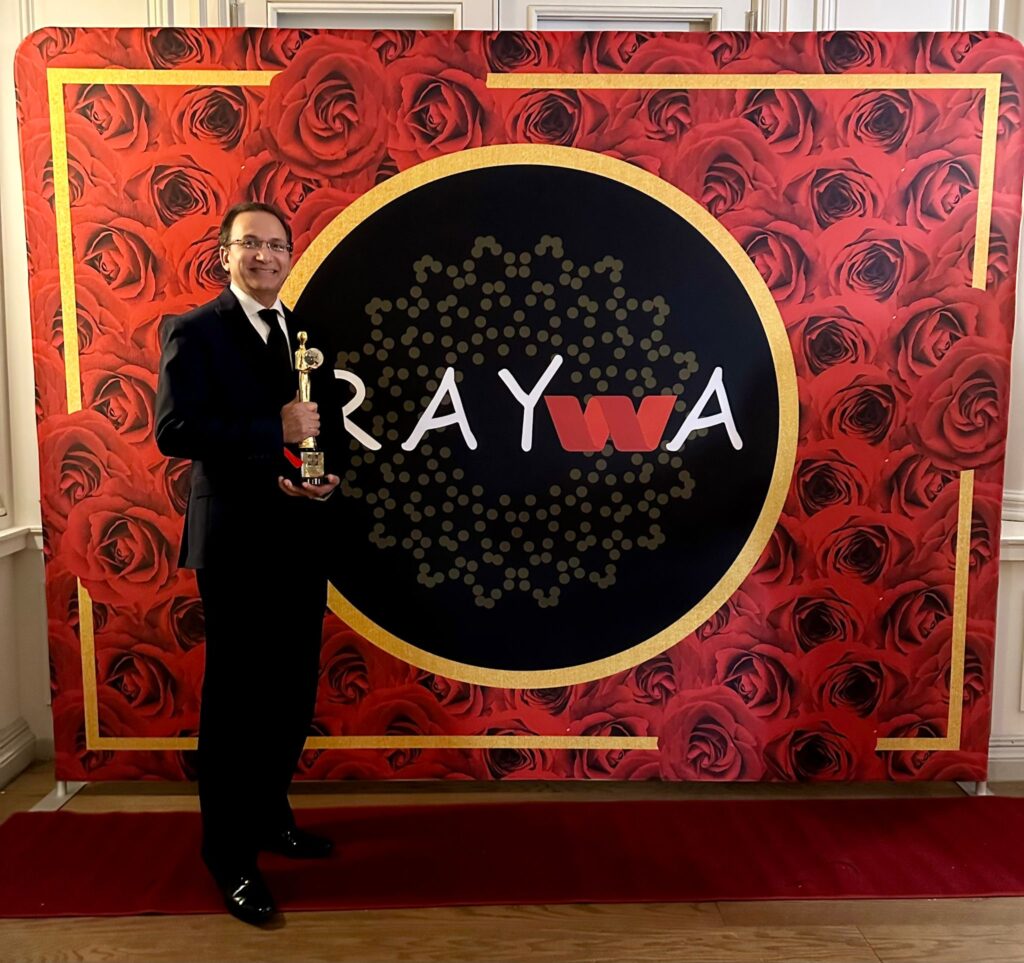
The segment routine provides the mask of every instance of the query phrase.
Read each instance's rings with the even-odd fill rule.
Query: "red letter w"
[[[610,438],[618,451],[652,451],[659,443],[676,400],[674,395],[650,395],[643,398],[637,411],[628,396],[608,395],[594,395],[582,411],[577,397],[546,395],[545,400],[561,445],[567,451],[600,451]]]

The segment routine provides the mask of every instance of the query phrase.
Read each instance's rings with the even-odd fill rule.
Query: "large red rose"
[[[106,343],[82,358],[82,405],[101,414],[126,441],[136,443],[150,440],[153,432],[157,373],[133,352],[129,357],[105,349],[113,346]]]
[[[939,466],[910,445],[889,453],[883,483],[883,496],[887,501],[888,510],[899,515],[910,516],[921,514],[933,504],[939,496],[957,477],[957,472]]]
[[[772,207],[755,206],[753,198],[748,198],[746,207],[727,213],[722,220],[758,270],[778,304],[785,306],[800,303],[808,298],[811,284],[811,275],[816,256],[815,242],[810,233],[798,225],[775,213]]]
[[[436,36],[421,44],[407,56],[390,67],[387,74],[387,104],[391,125],[388,137],[388,151],[401,169],[437,156],[497,142],[496,133],[500,128],[496,121],[493,98],[486,86],[486,63],[464,53],[455,45]]]
[[[976,32],[944,32],[940,33],[920,33],[915,36],[914,45],[917,51],[916,62],[919,72],[931,72],[937,67],[944,71],[953,71],[958,69],[972,49],[986,36],[982,33]]]
[[[987,577],[991,577],[994,583],[995,566],[998,556],[1002,492],[999,483],[987,482],[979,480],[975,484],[971,503],[970,538],[968,561],[971,578],[971,594],[974,611],[980,611],[987,588]],[[947,565],[951,572],[955,562],[958,544],[960,485],[951,485],[936,498],[921,521],[924,531],[922,553],[930,553],[935,567]]]
[[[648,704],[664,704],[673,696],[679,687],[675,665],[670,655],[662,654],[637,665],[626,676],[626,687],[631,689],[636,700]]]
[[[188,67],[203,64],[215,63],[221,55],[219,35],[212,31],[193,28],[164,27],[153,30],[142,31],[142,43],[149,60],[157,68],[166,69]]]
[[[245,160],[240,169],[237,193],[251,200],[274,205],[287,214],[294,215],[308,195],[320,188],[328,186],[328,180],[309,173],[298,172],[279,160],[267,149]]]
[[[479,685],[452,679],[432,673],[423,672],[417,682],[434,695],[440,705],[452,716],[476,719],[489,715],[492,702],[489,691]]]
[[[296,254],[300,255],[321,232],[359,196],[356,192],[344,191],[329,187],[315,190],[305,197],[292,222],[293,235]]]
[[[952,584],[948,579],[951,573],[942,570],[923,574],[928,577],[896,576],[890,580],[895,587],[885,592],[879,601],[885,645],[889,650],[904,653],[911,653],[923,646],[932,633],[953,615]]]
[[[901,698],[909,685],[907,677],[899,667],[899,661],[886,652],[863,645],[840,643],[829,643],[817,648],[801,662],[802,682],[814,695],[815,708],[823,713],[835,709],[864,718],[870,717],[881,707]]]
[[[383,75],[379,59],[368,56],[364,44],[327,37],[317,37],[304,44],[287,68],[272,81],[264,110],[268,125],[263,134],[265,146],[276,156],[302,174],[318,177],[355,179],[365,187],[369,186],[384,152],[382,121],[384,106]]]
[[[576,736],[614,738],[646,737],[654,734],[654,721],[660,713],[654,706],[636,702],[629,689],[623,686],[607,686],[572,706],[573,718],[567,733]],[[617,748],[613,749],[580,749],[573,752],[573,778],[628,778],[627,773],[637,764],[645,764],[647,760],[633,758],[635,750]]]
[[[984,279],[985,290],[998,296],[1005,293],[1007,302],[1013,302],[1016,261],[1014,257],[1020,226],[1020,203],[1004,194],[996,193],[993,198],[989,236],[987,267]],[[938,237],[938,270],[953,272],[964,287],[972,286],[977,234],[977,197],[971,194],[935,232]],[[1009,305],[1000,298],[1000,307],[1004,312]]]
[[[183,594],[175,596],[167,602],[153,608],[146,614],[146,621],[160,637],[170,640],[183,652],[190,652],[205,643],[205,618],[203,604],[197,594]]]
[[[163,647],[150,639],[148,626],[143,623],[121,617],[96,634],[96,661],[98,685],[109,689],[123,700],[137,718],[137,723],[153,735],[177,735],[198,729],[199,699],[204,659],[202,650],[183,651],[169,646]]]
[[[874,218],[882,214],[887,196],[892,189],[893,175],[886,154],[864,148],[856,152],[844,149],[813,156],[799,165],[797,171],[790,175],[784,196],[802,211],[810,211],[818,227],[823,229],[845,218]]]
[[[77,114],[71,114],[66,117],[67,159],[67,184],[69,201],[72,206],[100,197],[116,195],[119,190],[120,166],[112,149],[97,133],[89,122]],[[54,188],[51,132],[48,119],[26,120],[21,126],[23,169],[26,193],[33,193],[45,199],[52,205],[54,201]]]
[[[178,284],[181,291],[191,293],[200,301],[206,300],[223,289],[229,283],[230,278],[221,261],[219,234],[221,217],[208,215],[189,218],[177,222],[167,229],[164,235],[164,243],[169,259],[176,267],[178,274]]]
[[[389,64],[406,54],[414,45],[418,37],[423,36],[423,31],[407,30],[381,30],[373,32],[370,45],[383,65]]]
[[[816,299],[803,316],[787,325],[798,373],[802,377],[815,376],[836,365],[870,363],[874,361],[882,331],[888,318],[884,308],[871,298],[850,293],[842,297]]]
[[[846,441],[840,446],[831,441],[801,447],[795,468],[788,507],[794,512],[798,511],[809,517],[825,509],[838,505],[865,505],[883,463],[877,449],[862,442]]]
[[[873,445],[880,445],[902,421],[902,397],[893,386],[891,377],[885,369],[868,365],[843,365],[826,370],[811,383],[808,402],[808,435],[821,439],[841,439],[846,437]]]
[[[144,610],[160,597],[173,591],[177,573],[176,561],[180,522],[160,499],[146,491],[123,484],[111,484],[97,494],[79,501],[71,510],[62,542],[62,549],[69,570],[80,578],[94,599]]]
[[[947,220],[961,203],[978,189],[980,158],[980,142],[977,138],[952,140],[947,146],[927,152],[906,162],[906,166],[897,183],[894,215],[904,218],[908,224],[927,230]]]
[[[854,218],[839,221],[824,232],[819,241],[819,272],[833,295],[860,295],[880,301],[888,301],[931,269],[933,263],[927,252],[930,247],[926,235],[912,228],[895,227],[880,221],[864,221]]]
[[[900,149],[912,128],[918,121],[914,112],[923,109],[920,101],[916,100],[910,91],[866,90],[852,94],[837,122],[841,143],[854,147],[865,145],[891,153]]]
[[[910,383],[935,368],[955,344],[966,337],[996,337],[1001,325],[998,308],[992,295],[984,291],[967,287],[950,287],[926,294],[899,311],[892,325],[895,336],[893,344],[897,369],[904,381]]]
[[[68,113],[79,115],[89,122],[99,134],[112,148],[134,150],[147,148],[155,138],[156,134],[149,104],[134,86],[126,84],[92,84],[79,87],[69,86],[66,91]]]
[[[757,642],[746,637],[726,633],[705,647],[705,654],[713,663],[709,680],[711,684],[723,686],[734,691],[755,716],[766,718],[784,717],[790,713],[795,693],[794,677],[796,670],[797,660],[792,653],[776,645]]]
[[[780,154],[806,154],[815,141],[817,113],[808,94],[800,90],[766,89],[738,92],[736,99],[736,114],[753,124],[769,144]]]
[[[307,41],[315,35],[315,31],[300,29],[251,29],[245,31],[242,38],[246,67],[251,70],[266,69],[279,69],[288,65]]]
[[[263,95],[245,87],[204,85],[176,93],[172,108],[172,130],[174,138],[180,143],[195,143],[206,144],[225,150],[234,149],[256,127],[258,107]]]
[[[508,140],[517,143],[529,143],[581,148],[596,151],[608,150],[634,132],[632,124],[617,122],[619,112],[614,101],[610,103],[607,94],[599,96],[585,91],[538,90],[520,94],[510,104],[507,97],[495,96],[497,103],[506,113],[505,124]]]
[[[784,781],[803,781],[822,780],[846,781],[870,777],[873,766],[874,733],[870,724],[853,713],[838,713],[834,711],[800,719],[790,728],[768,743],[765,749],[765,758],[773,775]]]
[[[650,33],[627,31],[603,31],[584,34],[584,72],[620,71],[626,68],[642,48],[654,35]]]
[[[744,122],[733,119],[714,123],[701,124],[691,129],[681,140],[672,154],[672,165],[665,175],[679,188],[701,203],[709,212],[718,217],[744,205],[756,191],[773,191],[778,184],[779,168],[777,158],[761,137]],[[649,110],[657,106],[663,109],[671,105],[667,102],[657,103],[649,98],[644,106]],[[658,123],[669,123],[669,117],[658,116]],[[682,122],[676,114],[676,123]]]
[[[107,418],[95,411],[86,410],[67,415],[54,415],[45,419],[39,427],[41,486],[45,524],[53,531],[63,533],[70,510],[79,502],[100,492],[111,482],[119,479],[126,482],[138,476],[141,468],[134,450],[120,436]]]
[[[467,33],[459,37],[469,51],[484,57],[490,70],[499,73],[527,70],[534,72],[558,72],[569,69],[579,69],[582,52],[578,35],[547,32],[521,31],[508,30],[490,33]]]
[[[182,219],[200,215],[222,215],[227,206],[230,190],[222,175],[224,168],[222,151],[198,143],[188,147],[161,152],[158,160],[145,155],[126,178],[125,191],[131,199],[145,205],[154,212],[161,224],[168,226]]]
[[[871,638],[873,631],[872,614],[877,593],[855,577],[832,575],[825,578],[806,582],[791,589],[781,600],[772,600],[774,606],[768,615],[768,623],[775,631],[775,644],[787,646],[793,651],[810,652],[820,646],[831,644],[853,645],[856,641]]]
[[[81,205],[73,219],[73,236],[75,253],[80,270],[93,272],[120,298],[127,301],[152,299],[158,290],[163,275],[164,251],[160,237],[152,227],[130,215],[108,207]]]
[[[666,716],[659,739],[661,771],[662,777],[675,780],[718,781],[757,780],[763,776],[764,766],[757,736],[759,720],[736,692],[724,685],[712,688],[679,693],[666,708]]]
[[[888,63],[890,54],[887,35],[860,31],[836,31],[817,34],[817,51],[823,70],[827,73],[835,73],[877,70]]]
[[[910,402],[909,425],[918,447],[938,465],[954,469],[977,468],[994,462],[1002,456],[1005,444],[1009,378],[1009,368],[1005,346],[981,338],[965,337],[955,344],[936,367],[921,379]]]
[[[817,561],[820,573],[824,576],[836,575],[853,578],[866,583],[877,582],[890,567],[901,564],[913,555],[914,542],[911,536],[911,526],[903,518],[865,510],[851,511],[845,507],[838,506],[821,513],[814,521],[821,526],[817,540]]]
[[[75,294],[76,298],[75,325],[78,355],[82,355],[92,350],[93,345],[109,338],[113,343],[123,343],[129,339],[124,308],[121,303],[94,273],[80,275],[76,280]],[[41,339],[49,339],[57,350],[64,356],[64,333],[62,298],[59,270],[40,271],[33,280],[31,292],[33,327]]]

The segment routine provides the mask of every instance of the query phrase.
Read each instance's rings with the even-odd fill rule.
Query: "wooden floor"
[[[276,929],[256,930],[225,915],[0,921],[0,963],[34,963],[38,961],[188,961],[443,961],[449,963],[617,961],[850,961],[918,963],[990,963],[1024,960],[1024,899],[754,902],[671,904],[481,907],[410,910],[288,914]],[[303,785],[292,797],[296,806],[477,802],[546,798],[577,799],[867,797],[885,795],[959,795],[960,789],[951,785],[810,787],[631,784],[418,784]],[[66,807],[75,812],[198,809],[192,785],[136,784],[97,784],[83,789]],[[35,804],[54,787],[52,769],[38,763],[0,793],[0,821]],[[1024,784],[993,785],[999,795],[1024,795]]]

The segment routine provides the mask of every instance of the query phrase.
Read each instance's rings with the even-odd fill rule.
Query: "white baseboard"
[[[1002,518],[1008,521],[1024,521],[1024,490],[1005,489],[1003,493]]]
[[[991,735],[989,750],[989,771],[988,778],[989,782],[1024,781],[1024,735],[997,735]]]
[[[26,722],[19,718],[0,730],[0,788],[8,784],[35,759],[35,737]]]

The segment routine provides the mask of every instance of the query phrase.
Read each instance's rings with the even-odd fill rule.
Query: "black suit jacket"
[[[162,352],[156,404],[156,441],[163,455],[192,459],[191,485],[178,564],[189,569],[234,564],[239,560],[279,559],[282,553],[294,552],[298,558],[305,542],[299,538],[313,526],[321,529],[328,506],[281,493],[276,482],[281,474],[295,479],[295,472],[285,458],[280,409],[297,394],[297,374],[274,360],[229,287],[215,299],[181,316],[168,319],[162,332]],[[323,349],[326,363],[311,376],[311,393],[321,412],[320,444],[331,461],[341,453],[330,449],[340,441],[341,407],[332,368],[335,355],[316,328],[284,311],[293,351],[298,329],[309,331],[309,345]]]

